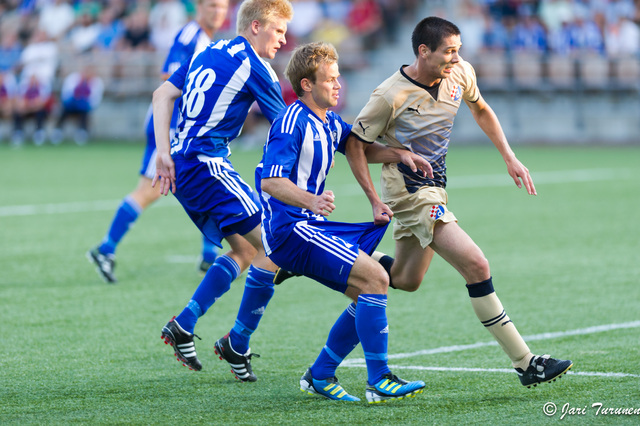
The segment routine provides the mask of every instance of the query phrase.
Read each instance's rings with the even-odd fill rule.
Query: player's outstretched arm
[[[481,96],[476,103],[466,101],[470,109],[475,120],[483,131],[489,138],[496,147],[502,156],[507,166],[507,171],[519,189],[524,185],[529,195],[537,195],[534,184],[528,169],[517,159],[508,142],[496,114]]]
[[[164,82],[159,88],[154,91],[152,100],[153,112],[154,130],[156,142],[157,155],[156,162],[156,172],[151,185],[155,187],[156,182],[160,182],[160,190],[163,195],[167,195],[170,189],[173,194],[176,188],[175,166],[170,153],[170,126],[174,103],[177,98],[182,94],[181,90],[169,82]]]
[[[287,178],[271,177],[261,179],[261,189],[268,194],[286,204],[310,210],[315,214],[319,214],[323,216],[327,216],[336,209],[334,202],[335,198],[332,191],[324,191],[321,195],[316,195],[301,189]]]
[[[372,180],[368,165],[366,152],[367,144],[359,140],[356,136],[350,135],[346,143],[345,153],[353,174],[365,193],[372,206],[374,222],[379,225],[385,224],[389,222],[393,216],[393,213],[387,205],[383,203],[378,195]]]
[[[368,163],[402,163],[409,167],[414,173],[418,173],[425,177],[433,178],[433,170],[429,162],[425,159],[407,149],[388,146],[377,142],[369,144],[365,144],[365,153]]]

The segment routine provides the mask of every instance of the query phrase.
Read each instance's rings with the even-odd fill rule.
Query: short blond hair
[[[244,0],[240,6],[237,14],[236,31],[239,34],[249,29],[253,20],[258,20],[261,24],[265,24],[269,22],[273,22],[276,18],[283,18],[290,22],[293,16],[293,5],[287,0]]]
[[[317,70],[322,63],[332,64],[338,62],[338,54],[335,48],[332,44],[324,42],[312,42],[298,47],[294,50],[285,70],[285,75],[290,82],[294,91],[298,97],[302,97],[304,93],[301,85],[301,81],[306,78],[315,84]]]

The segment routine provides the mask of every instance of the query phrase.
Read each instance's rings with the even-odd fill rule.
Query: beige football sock
[[[515,326],[506,313],[495,291],[487,295],[479,297],[471,297],[471,304],[478,318],[492,335],[512,361],[514,368],[520,368],[524,370],[528,368],[530,359],[533,355],[519,333]]]

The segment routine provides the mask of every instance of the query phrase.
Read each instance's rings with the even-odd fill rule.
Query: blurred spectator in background
[[[32,136],[33,143],[38,146],[43,145],[46,139],[45,122],[51,110],[53,100],[50,81],[43,78],[34,73],[21,79],[18,88],[15,105],[14,116],[14,130],[11,143],[15,146],[19,146],[23,144],[25,135],[24,130],[24,125],[27,120],[35,120],[35,130]]]
[[[17,31],[12,28],[8,28],[0,31],[0,72],[4,71],[13,70],[16,68],[19,62],[22,50],[21,42],[20,44]]]
[[[9,123],[12,121],[14,113],[15,103],[17,92],[17,85],[15,77],[11,71],[7,70],[0,70],[0,141],[4,140],[4,135],[9,133]]]
[[[76,53],[82,53],[92,49],[96,42],[101,30],[101,26],[96,21],[90,13],[85,12],[78,15],[75,25],[69,30],[67,41],[72,45],[73,49]]]
[[[634,19],[636,11],[636,6],[633,0],[602,0],[598,1],[592,1],[593,5],[590,6],[595,13],[599,12],[603,13],[607,25],[608,24],[613,24],[619,21],[621,18]]]
[[[151,29],[150,39],[153,46],[156,50],[168,52],[173,44],[174,38],[177,33],[188,22],[187,10],[184,3],[178,0],[159,0],[152,7],[149,14],[149,26]]]
[[[585,14],[576,14],[573,22],[569,27],[570,38],[571,42],[571,51],[576,54],[593,53],[597,54],[604,53],[604,44],[602,32],[596,23]]]
[[[107,9],[108,8],[113,10],[115,19],[119,20],[123,20],[129,14],[130,10],[128,9],[130,4],[131,7],[135,7],[135,2],[129,2],[129,0],[109,0]]]
[[[528,11],[518,20],[513,29],[511,35],[511,47],[513,51],[524,51],[536,54],[542,54],[546,52],[547,48],[547,36],[544,28],[532,11]]]
[[[124,34],[125,28],[122,20],[117,17],[117,9],[111,7],[107,7],[101,11],[98,20],[98,32],[93,47],[98,50],[113,50],[117,46]]]
[[[46,136],[44,125],[52,106],[53,99],[52,94],[52,89],[58,65],[58,44],[51,39],[44,30],[35,30],[29,42],[22,52],[18,65],[20,72],[14,115],[14,130],[12,141],[14,145],[21,145],[24,140],[24,122],[31,119],[35,121],[36,128],[33,134],[33,142],[37,145],[41,145],[45,142]]]
[[[484,51],[497,52],[507,52],[510,43],[508,31],[503,24],[501,19],[498,19],[487,13],[484,17],[485,25],[482,38],[483,48]]]
[[[57,144],[61,143],[64,137],[64,124],[70,118],[76,119],[78,126],[73,136],[74,142],[79,145],[83,145],[87,142],[89,134],[89,123],[90,113],[96,109],[102,100],[104,89],[103,80],[96,73],[95,65],[88,64],[83,66],[81,70],[69,74],[64,80],[60,94],[61,108],[61,113],[56,123],[56,127],[52,133],[51,140],[53,144]]]
[[[347,26],[353,33],[361,39],[363,49],[369,51],[378,48],[382,38],[382,18],[380,8],[375,0],[354,0],[352,8],[347,18]]]
[[[352,6],[352,1],[348,0],[324,0],[320,3],[322,8],[324,17],[331,20],[335,22],[339,22],[344,24]],[[295,2],[294,5],[295,8]]]
[[[640,30],[637,24],[625,16],[620,16],[617,22],[614,22],[607,25],[604,36],[605,48],[607,55],[614,58],[637,55],[640,53]]]
[[[320,22],[316,24],[315,28],[308,37],[311,40],[321,40],[333,44],[336,48],[340,55],[341,64],[341,68],[344,72],[359,69],[366,65],[366,59],[363,54],[362,44],[360,39],[353,34],[346,24],[346,18],[351,8],[350,2],[340,0],[328,0],[323,3],[323,10],[324,18]],[[282,78],[281,84],[286,79]]]
[[[73,25],[75,21],[75,13],[73,7],[70,5],[68,0],[54,0],[51,2],[44,3],[39,14],[38,29],[44,31],[50,39],[57,40],[61,39]]]
[[[548,38],[548,42],[550,51],[554,54],[561,55],[570,55],[572,48],[572,37],[571,33],[572,27],[570,21],[564,21],[558,29],[550,33]]]
[[[20,81],[28,80],[30,76],[37,75],[42,82],[48,86],[52,85],[55,77],[59,58],[59,52],[57,43],[48,37],[46,32],[40,30],[36,30],[21,54],[18,66],[21,70]]]
[[[103,7],[102,8],[102,3],[96,0],[73,0],[74,9],[75,17],[86,14],[95,20],[98,16]]]
[[[324,13],[321,4],[316,0],[291,0],[294,10],[294,19],[288,24],[287,35],[289,41],[288,45],[298,44],[302,44],[307,42],[311,33],[324,18]]]
[[[464,37],[465,42],[461,49],[461,53],[464,58],[468,60],[474,57],[481,51],[483,43],[483,35],[485,31],[485,21],[483,15],[483,11],[479,4],[473,0],[463,0],[459,2],[457,11],[458,21],[458,26]]]
[[[541,21],[549,34],[557,32],[561,29],[563,22],[570,22],[573,20],[574,12],[572,1],[568,0],[542,0],[538,10],[538,14]]]
[[[148,14],[146,10],[142,8],[138,8],[125,18],[125,31],[119,45],[120,49],[125,50],[153,50],[153,46],[150,39],[150,29],[148,19]]]
[[[403,20],[403,12],[397,0],[378,0],[377,2],[381,12],[382,22],[382,26],[386,41],[390,43],[395,43],[397,40],[398,30]]]

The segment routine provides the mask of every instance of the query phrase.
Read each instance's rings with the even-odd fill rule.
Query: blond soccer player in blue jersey
[[[528,169],[518,160],[510,147],[496,115],[480,94],[472,65],[462,59],[459,53],[462,44],[459,28],[452,23],[438,17],[427,17],[414,28],[412,39],[415,61],[410,65],[405,65],[377,87],[355,121],[347,144],[346,153],[354,174],[371,202],[375,223],[385,223],[394,217],[393,236],[396,242],[395,259],[379,253],[378,258],[389,273],[392,287],[412,292],[418,289],[436,252],[465,278],[472,306],[478,318],[508,355],[523,385],[530,387],[553,380],[567,372],[573,365],[571,361],[555,359],[547,355],[533,355],[506,313],[494,290],[489,264],[482,251],[459,225],[454,214],[447,209],[446,174],[445,159],[454,120],[462,101],[469,107],[475,120],[503,157],[509,174],[519,188],[524,186],[529,195],[536,195],[536,190]],[[412,172],[410,167],[401,163],[383,165],[381,177],[381,198],[377,193],[372,182],[365,155],[366,151],[377,138],[392,147],[408,150],[428,160],[433,169],[433,178]]]

